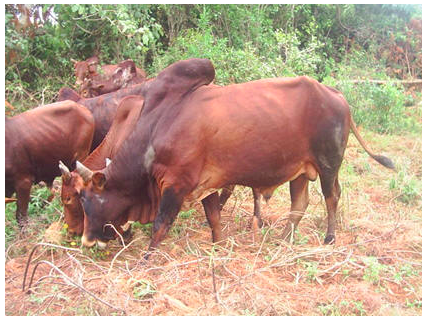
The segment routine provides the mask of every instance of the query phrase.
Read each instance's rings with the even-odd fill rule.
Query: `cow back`
[[[14,179],[20,175],[32,175],[35,182],[44,181],[49,183],[60,174],[58,163],[60,159],[72,168],[77,160],[82,160],[88,155],[94,132],[94,120],[91,114],[86,108],[71,101],[65,101],[39,107],[23,113],[6,120],[5,131],[6,149],[5,153],[6,163],[6,175],[9,180]]]
[[[140,83],[117,91],[92,98],[82,98],[77,102],[89,109],[93,116],[95,121],[95,129],[91,151],[98,147],[105,137],[111,126],[121,100],[128,95],[141,95],[144,88],[144,83]]]
[[[58,97],[56,101],[59,102],[67,100],[69,100],[77,102],[81,99],[81,96],[74,90],[68,87],[63,87],[59,90],[58,95]]]

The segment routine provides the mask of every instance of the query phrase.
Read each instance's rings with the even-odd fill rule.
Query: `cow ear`
[[[95,188],[96,188],[99,190],[103,190],[104,186],[106,182],[106,178],[104,173],[100,172],[95,172],[92,177],[92,182]]]

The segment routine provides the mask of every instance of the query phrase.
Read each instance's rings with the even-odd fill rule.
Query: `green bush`
[[[369,129],[379,133],[400,134],[408,131],[413,132],[417,132],[421,131],[420,124],[415,116],[407,115],[405,105],[409,103],[403,87],[389,81],[385,84],[378,84],[370,82],[359,82],[355,83],[350,80],[343,79],[339,80],[326,78],[324,83],[335,87],[342,92],[349,105],[355,121],[357,125],[361,125]]]
[[[209,19],[208,11],[206,10],[199,16],[199,29],[189,29],[179,36],[168,50],[157,55],[154,60],[153,67],[157,73],[170,64],[179,60],[196,57],[210,59],[214,64],[216,71],[216,78],[215,83],[223,85],[231,83],[240,83],[265,78],[288,76],[305,75],[315,76],[317,65],[323,61],[316,51],[323,45],[312,36],[310,46],[306,49],[299,49],[300,43],[296,34],[285,34],[280,30],[273,33],[270,42],[274,43],[267,52],[262,51],[252,42],[246,42],[239,48],[229,45],[229,39],[216,37],[213,32]],[[284,51],[284,60],[281,55],[281,51]]]

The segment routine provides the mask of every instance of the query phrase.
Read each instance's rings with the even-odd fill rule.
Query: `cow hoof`
[[[324,239],[324,244],[334,244],[335,242],[335,235],[330,235],[326,236],[325,241]]]
[[[24,219],[20,219],[18,220],[18,224],[20,231],[21,232],[25,232],[26,227],[28,223],[28,219],[26,218]]]
[[[251,224],[251,228],[252,230],[257,229],[259,229],[263,227],[263,223],[262,219],[255,216],[253,216],[252,219]]]

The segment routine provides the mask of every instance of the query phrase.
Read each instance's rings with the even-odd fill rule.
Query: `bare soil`
[[[326,229],[325,206],[318,181],[310,185],[310,204],[300,224],[294,244],[285,244],[280,238],[289,210],[290,202],[287,184],[277,189],[268,204],[262,203],[262,213],[265,225],[259,230],[252,229],[253,201],[250,188],[238,187],[224,208],[222,214],[222,225],[228,240],[215,248],[211,242],[211,234],[200,203],[193,212],[181,214],[158,251],[145,263],[143,257],[149,242],[149,231],[138,226],[134,231],[133,240],[124,247],[118,240],[111,242],[106,251],[82,249],[78,240],[63,235],[62,224],[55,224],[47,232],[21,234],[6,250],[5,271],[5,315],[293,315],[422,315],[422,255],[421,138],[416,136],[384,136],[362,131],[363,136],[375,153],[383,153],[391,157],[398,168],[396,172],[386,169],[371,159],[351,135],[339,179],[342,186],[335,245],[322,245]],[[26,280],[26,291],[22,291],[23,277],[29,254],[37,242],[55,242],[54,246],[39,245],[32,258]],[[28,286],[34,269],[35,273],[29,293]]]

